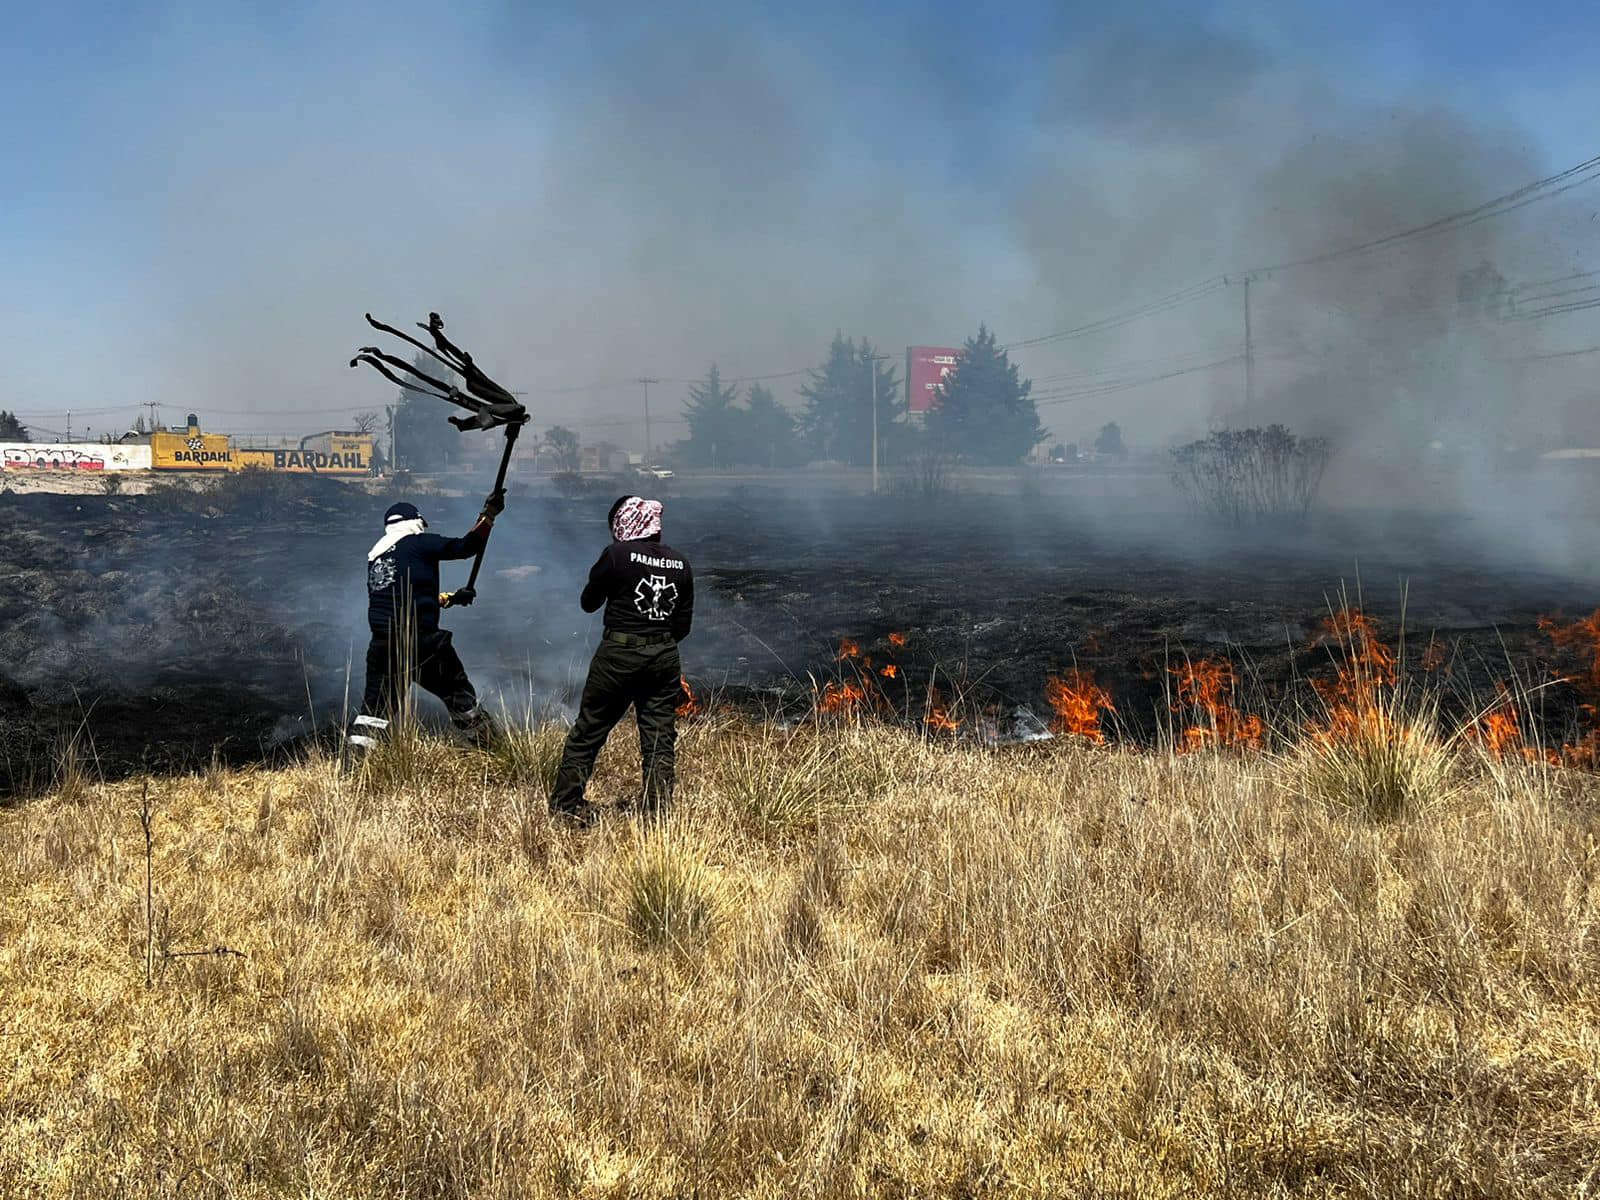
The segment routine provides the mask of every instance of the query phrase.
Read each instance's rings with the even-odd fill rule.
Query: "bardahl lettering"
[[[184,463],[231,462],[233,458],[232,453],[227,451],[213,451],[209,450],[193,451],[175,451],[173,457],[175,462]]]

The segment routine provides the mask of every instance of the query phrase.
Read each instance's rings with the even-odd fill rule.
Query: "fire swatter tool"
[[[477,366],[470,354],[452,342],[444,333],[444,322],[438,313],[430,313],[427,321],[416,326],[429,336],[432,346],[396,327],[380,322],[367,312],[364,319],[375,329],[399,338],[461,378],[462,387],[429,373],[420,366],[374,346],[361,347],[349,366],[365,363],[405,391],[436,398],[465,410],[469,415],[446,418],[460,431],[504,429],[505,444],[491,495],[502,495],[511,454],[522,427],[530,421],[530,414],[513,393],[490,378]],[[467,585],[442,599],[447,605],[462,606],[472,604],[486,546],[475,557]]]

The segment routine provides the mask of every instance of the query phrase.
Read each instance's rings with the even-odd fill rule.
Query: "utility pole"
[[[879,491],[879,413],[877,363],[888,359],[890,355],[879,354],[866,356],[871,375],[872,411],[872,492],[877,495]]]
[[[398,466],[396,459],[396,424],[395,417],[396,405],[386,405],[385,409],[387,418],[389,440],[388,469],[391,476],[397,472]]]
[[[1251,277],[1246,275],[1243,282],[1244,350],[1245,390],[1245,405],[1247,414],[1252,412],[1254,391],[1253,376],[1253,351],[1250,294]]]
[[[879,490],[879,451],[877,374],[876,369],[877,359],[875,356],[870,362],[869,368],[872,376],[872,491],[875,496]]]
[[[158,417],[158,402],[146,402],[141,406],[151,409],[151,415],[150,432],[154,432],[159,428]]]
[[[642,465],[648,468],[652,465],[653,449],[649,403],[649,385],[660,381],[654,377],[642,377],[637,380],[643,386],[643,399],[645,434],[645,446]]]

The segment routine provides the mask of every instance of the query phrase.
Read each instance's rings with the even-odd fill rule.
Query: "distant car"
[[[660,480],[670,479],[674,477],[674,472],[670,469],[658,466],[647,466],[642,468],[642,472]]]

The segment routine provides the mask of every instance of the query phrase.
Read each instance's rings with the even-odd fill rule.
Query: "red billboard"
[[[946,376],[956,368],[962,351],[958,348],[919,346],[907,348],[906,376],[908,392],[908,410],[912,413],[925,413],[936,404],[937,390]]]

